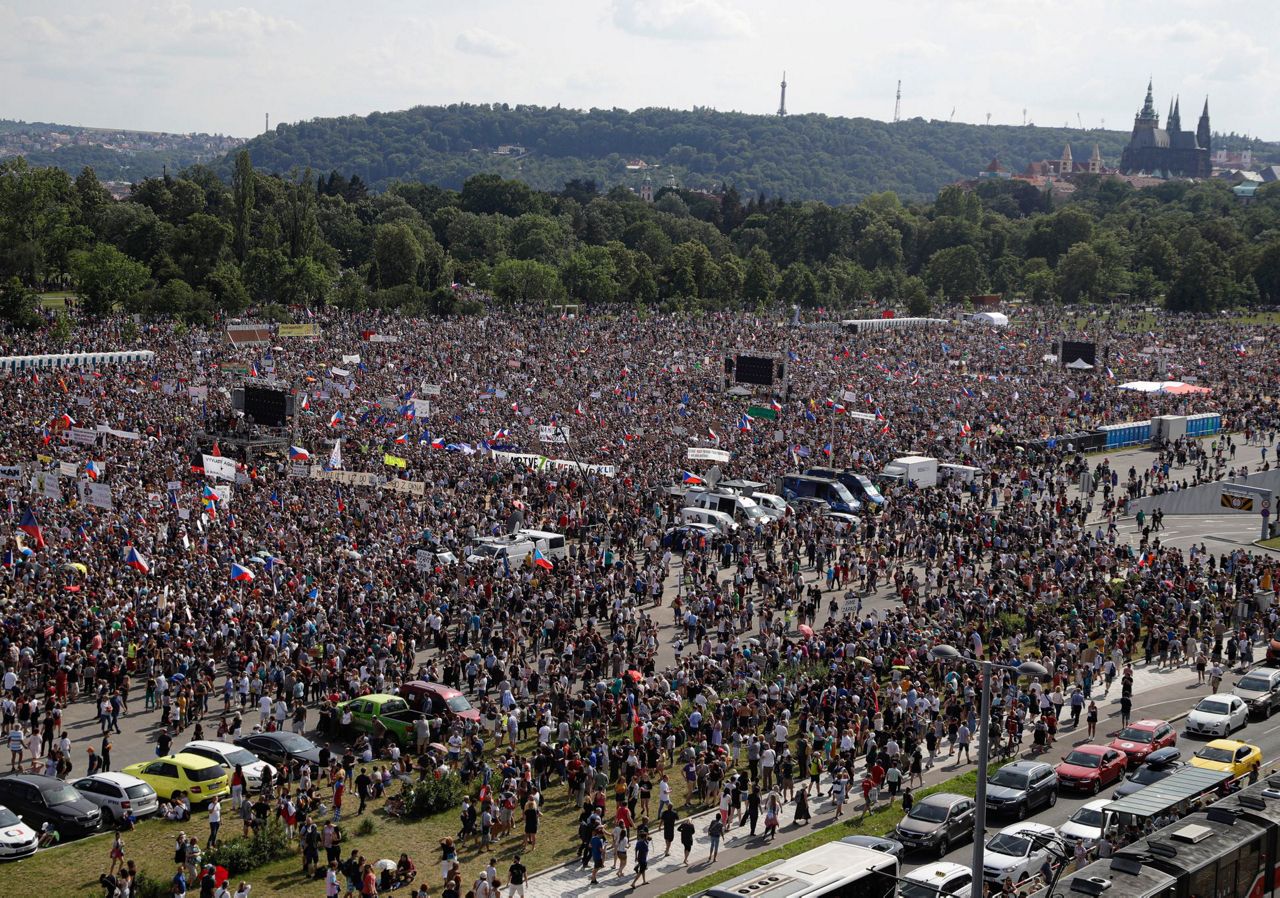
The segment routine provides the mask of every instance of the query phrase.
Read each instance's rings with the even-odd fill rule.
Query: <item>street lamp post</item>
[[[1017,666],[996,664],[988,660],[968,658],[952,645],[940,644],[929,650],[932,658],[946,662],[971,664],[978,667],[982,678],[978,727],[978,755],[977,780],[975,792],[974,833],[972,860],[973,876],[971,887],[971,898],[984,898],[985,874],[984,867],[985,851],[987,771],[989,763],[989,743],[991,692],[991,676],[994,669],[1008,670],[1020,675],[1044,676],[1049,672],[1043,665],[1032,661],[1023,662]]]

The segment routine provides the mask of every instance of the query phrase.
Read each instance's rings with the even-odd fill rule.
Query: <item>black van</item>
[[[814,498],[827,502],[833,511],[855,513],[863,506],[842,483],[835,480],[801,474],[790,474],[783,477],[781,483],[781,495],[788,501],[799,498]]]
[[[848,470],[839,470],[832,468],[810,468],[803,473],[808,476],[813,476],[836,481],[844,485],[857,500],[868,505],[881,506],[885,504],[886,499],[874,484],[868,476]]]

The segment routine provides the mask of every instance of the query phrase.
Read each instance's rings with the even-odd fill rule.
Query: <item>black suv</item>
[[[1019,820],[1024,819],[1032,809],[1044,806],[1051,807],[1056,804],[1058,789],[1058,780],[1053,768],[1045,763],[1027,760],[1019,760],[1001,768],[989,779],[986,796],[986,805],[989,812],[1012,814]]]
[[[99,829],[101,822],[101,810],[69,785],[53,777],[25,774],[0,775],[0,802],[24,819],[29,826],[39,830],[44,823],[50,823],[64,839],[91,834]]]
[[[974,836],[973,823],[975,803],[972,798],[952,793],[935,793],[916,802],[909,813],[897,824],[893,837],[902,843],[907,850],[922,849],[932,851],[940,858],[946,856],[951,846]]]

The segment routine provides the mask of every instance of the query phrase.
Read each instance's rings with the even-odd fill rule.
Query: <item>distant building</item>
[[[652,181],[650,177],[646,176],[640,188],[639,195],[644,202],[651,203],[654,201],[654,193]]]
[[[993,158],[986,168],[979,172],[977,177],[981,180],[1002,179],[1008,179],[1012,177],[1011,173],[1000,164],[998,158]]]
[[[525,147],[518,145],[500,145],[493,151],[493,155],[513,157],[521,157],[526,155],[528,151]]]
[[[1120,169],[1125,174],[1145,173],[1167,177],[1208,178],[1212,174],[1211,153],[1211,137],[1207,97],[1196,131],[1182,131],[1179,100],[1175,98],[1171,105],[1165,128],[1159,128],[1159,117],[1154,108],[1152,86],[1149,82],[1143,108],[1136,114],[1130,141],[1122,153]]]

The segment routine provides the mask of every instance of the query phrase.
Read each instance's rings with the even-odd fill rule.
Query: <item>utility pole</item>
[[[264,128],[264,133],[269,133],[270,128],[269,123],[269,112],[264,113],[264,119],[265,123]]]
[[[781,86],[780,103],[777,115],[784,118],[787,115],[785,102],[786,98],[786,93],[787,83],[785,69],[782,76]]]
[[[897,82],[897,88],[895,98],[895,104],[893,118],[893,122],[896,123],[900,122],[901,110],[901,81],[900,78]]]

